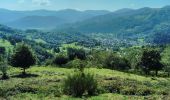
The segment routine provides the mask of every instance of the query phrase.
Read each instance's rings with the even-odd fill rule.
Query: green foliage
[[[55,48],[52,50],[56,53],[59,53],[60,52],[60,48]]]
[[[65,65],[70,68],[74,68],[83,69],[85,66],[85,61],[82,61],[78,59],[77,59],[70,61]]]
[[[0,47],[0,54],[5,54],[5,47]]]
[[[121,56],[125,57],[129,62],[132,68],[133,69],[137,71],[139,70],[138,67],[138,63],[140,62],[142,55],[143,51],[142,53],[142,48],[140,47],[129,47],[131,48],[126,48],[122,50],[121,50],[117,52],[120,52]]]
[[[110,55],[110,51],[106,51],[102,50],[104,51],[100,50],[92,50],[89,55],[87,55],[88,64],[89,63],[91,64],[87,66],[90,67],[96,67],[101,68],[105,66],[105,59]]]
[[[96,91],[97,95],[93,96],[87,96],[88,92],[87,91],[84,93],[82,98],[75,98],[69,95],[64,94],[68,92],[63,91],[63,83],[69,73],[73,73],[76,71],[73,69],[63,68],[53,67],[49,67],[45,66],[45,67],[40,66],[38,67],[32,67],[28,69],[30,73],[35,73],[39,75],[38,77],[22,78],[24,79],[13,77],[11,76],[13,76],[19,73],[19,69],[14,68],[12,67],[9,71],[11,78],[7,81],[1,80],[0,85],[0,95],[1,99],[8,99],[8,98],[13,100],[28,99],[38,100],[45,99],[49,100],[64,99],[62,100],[69,99],[76,99],[81,100],[85,99],[90,100],[109,100],[113,98],[120,99],[124,99],[129,98],[133,100],[135,100],[141,98],[146,98],[144,99],[152,98],[157,99],[157,97],[161,98],[169,96],[170,85],[170,81],[168,78],[158,77],[150,78],[152,77],[147,77],[139,75],[131,74],[114,70],[107,69],[89,68],[85,68],[83,72],[94,73],[93,75],[95,75],[95,81],[96,79],[98,83],[97,86],[98,86]],[[132,95],[130,94],[135,94],[136,95]],[[91,82],[90,79],[89,82]],[[120,91],[115,91],[118,90]],[[123,97],[125,98],[120,98]]]
[[[25,74],[25,69],[26,69],[35,64],[36,63],[36,59],[35,55],[34,55],[29,47],[25,44],[18,44],[16,48],[14,53],[11,58],[11,65],[14,67],[19,67],[23,69],[23,74]]]
[[[161,57],[162,55],[162,63],[163,63],[165,67],[164,66],[164,71],[168,73],[168,77],[170,74],[170,46],[167,46],[163,51]]]
[[[9,70],[9,66],[8,66],[7,62],[2,62],[1,60],[0,65],[0,71],[3,73],[2,78],[3,79],[8,79],[7,71]]]
[[[113,80],[112,79],[108,81],[111,81],[108,85],[104,86],[104,87],[108,92],[113,93],[117,93],[125,95],[138,95],[145,96],[150,95],[155,93],[155,90],[149,86],[148,87],[146,83],[146,85],[139,81],[134,80],[130,79],[121,79],[117,77],[114,77]]]
[[[94,95],[96,93],[97,89],[97,82],[94,78],[94,76],[88,73],[89,74],[81,73],[83,72],[79,72],[73,75],[69,75],[65,81],[64,82],[64,92],[70,95],[77,96],[75,97],[80,97],[86,93],[88,93],[88,95]]]
[[[67,54],[70,60],[75,60],[73,59],[77,58],[81,60],[85,60],[86,58],[86,54],[84,50],[82,49],[71,48],[67,48]]]
[[[125,70],[123,71],[130,69],[130,65],[128,61],[129,60],[127,60],[124,58],[123,58],[116,54],[112,54],[105,59],[105,64],[107,68],[118,70]]]
[[[53,61],[53,64],[61,66],[67,63],[68,62],[68,58],[65,56],[60,54],[56,56]]]
[[[1,48],[0,51],[0,70],[2,73],[2,79],[8,79],[9,78],[7,74],[7,72],[9,69],[9,67],[7,61],[7,55],[6,57],[7,53],[6,55],[6,49],[5,48]]]
[[[169,44],[170,40],[169,36],[170,38],[169,30],[170,32],[170,27],[169,29],[170,25],[168,22],[162,22],[164,23],[160,23],[159,25],[156,25],[155,29],[154,27],[153,41],[154,43],[163,45],[168,44]]]
[[[20,93],[36,93],[38,89],[39,88],[35,87],[23,84],[18,84],[14,87],[10,87],[6,88],[0,87],[0,92],[1,90],[0,95],[1,97],[5,97],[5,98],[10,96],[19,94]]]
[[[152,69],[153,71],[154,69],[156,76],[159,70],[160,70],[164,67],[162,63],[160,62],[161,60],[161,56],[159,51],[152,49],[154,50],[150,49],[145,49],[147,50],[144,50],[141,60],[140,64],[143,71],[147,74],[149,74]]]

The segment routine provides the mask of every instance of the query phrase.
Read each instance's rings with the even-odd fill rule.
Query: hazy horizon
[[[168,0],[140,0],[142,1],[136,0],[118,0],[120,1],[112,0],[2,0],[4,1],[0,1],[0,8],[4,9],[20,11],[40,10],[52,10],[56,11],[66,9],[72,9],[81,11],[90,10],[103,10],[114,11],[125,8],[136,9],[137,9],[145,7],[156,8],[160,8],[165,6],[170,5],[170,1]]]
[[[106,11],[112,12],[124,9],[129,9],[136,10],[144,8],[159,8],[157,9],[162,8],[168,6],[170,6],[170,5],[164,5],[166,6],[158,7],[149,7],[145,6],[147,7],[135,8],[122,8],[114,10],[100,9],[88,9],[82,10],[71,8],[55,9],[57,10],[53,9],[42,9],[44,8],[40,9],[34,9],[30,10],[32,9],[28,10],[30,9],[26,10],[17,10],[13,9],[3,8],[0,7],[0,9],[8,10],[13,11],[36,11],[41,10],[52,11],[56,11],[69,10],[82,11],[82,12],[85,11],[91,11],[89,10],[93,11],[97,10],[95,11],[103,11],[101,10]]]

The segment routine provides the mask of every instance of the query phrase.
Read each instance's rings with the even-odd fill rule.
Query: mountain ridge
[[[64,23],[60,23],[63,24],[64,24],[66,20],[67,22],[65,23],[70,23],[84,20],[89,18],[93,18],[92,17],[104,14],[109,13],[109,11],[103,10],[99,11],[101,10],[95,10],[81,11],[70,9],[66,9],[57,11],[47,10],[41,10],[25,11],[19,11],[3,9],[0,9],[0,20],[1,18],[0,24],[1,24],[7,25],[14,28],[24,29],[26,29],[31,26],[26,27],[22,27],[24,26],[23,24],[27,24],[25,23],[20,23],[21,22],[20,20],[22,20],[22,21],[23,22],[24,18],[26,18],[28,16],[41,16],[39,17],[48,16],[53,16],[57,18],[59,18],[65,20]],[[36,20],[32,19],[32,23],[33,22]],[[32,27],[36,29],[38,27]],[[54,23],[55,21],[56,20],[58,19],[54,19]],[[41,29],[45,27],[44,26],[42,27],[41,28]],[[18,20],[19,22],[18,24],[17,22]],[[55,22],[58,23],[58,21]],[[51,25],[49,24],[48,24],[49,26]],[[50,20],[49,18],[48,20]],[[49,23],[48,21],[47,23]],[[23,26],[21,27],[19,26]],[[31,23],[31,20],[30,21]]]

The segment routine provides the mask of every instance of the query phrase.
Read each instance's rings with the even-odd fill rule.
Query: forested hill
[[[70,26],[71,27],[78,30],[78,31],[85,32],[104,32],[108,33],[114,32],[118,33],[119,32],[138,33],[144,33],[147,31],[152,31],[157,27],[155,26],[161,25],[164,23],[169,23],[170,19],[170,6],[165,6],[167,7],[159,8],[143,8],[135,10],[129,9],[125,9],[119,10],[115,12],[104,15],[98,16],[85,20],[81,22],[76,23]]]
[[[61,29],[55,29],[55,31],[58,30],[69,30],[71,29],[76,30],[83,33],[109,33],[116,34],[117,37],[122,38],[133,38],[131,39],[143,38],[146,40],[145,41],[154,43],[159,44],[169,43],[170,41],[170,37],[169,33],[170,27],[170,6],[165,6],[167,7],[159,8],[143,8],[135,10],[129,9],[124,9],[111,13],[105,15],[97,16],[93,18],[88,19],[80,22],[74,23],[76,24],[65,25],[65,28]]]
[[[69,43],[76,42],[80,43],[84,45],[93,46],[98,42],[102,43],[102,46],[107,47],[122,47],[138,45],[155,44],[165,44],[170,43],[170,33],[169,35],[170,29],[170,5],[162,8],[144,8],[133,10],[135,9],[122,9],[114,12],[102,11],[104,10],[96,11],[91,10],[82,12],[68,9],[67,10],[55,11],[37,10],[39,11],[12,11],[1,9],[0,11],[3,16],[0,16],[0,18],[5,19],[9,18],[9,15],[14,16],[10,20],[6,20],[8,24],[13,25],[22,28],[40,29],[44,27],[49,29],[53,27],[57,27],[55,29],[49,32],[46,32],[34,30],[25,30],[27,31],[13,30],[12,28],[6,27],[1,28],[1,31],[5,30],[6,33],[15,33],[17,37],[19,33],[28,39],[34,40],[41,39],[51,45],[58,45],[64,43]],[[4,20],[1,20],[1,23],[5,23]],[[8,17],[3,17],[7,15]]]

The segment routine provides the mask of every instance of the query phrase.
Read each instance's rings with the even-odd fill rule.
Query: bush
[[[8,62],[7,64],[7,59],[5,55],[0,55],[0,70],[2,73],[2,78],[0,79],[8,79],[9,78],[7,74],[7,72],[9,69]]]
[[[86,84],[86,88],[87,88],[88,95],[95,95],[95,94],[97,90],[97,82],[94,78],[94,76],[88,73],[89,74],[84,75],[87,77],[85,77],[86,81],[85,79]]]
[[[7,74],[7,71],[9,68],[7,64],[8,63],[2,62],[0,62],[0,70],[2,73],[2,79],[8,79],[9,78]]]
[[[68,77],[64,82],[64,92],[70,95],[72,95],[76,97],[81,97],[83,94],[88,93],[88,95],[94,95],[96,93],[97,89],[97,82],[94,78],[94,76],[90,74],[86,74],[81,72],[79,72],[73,75],[68,76]]]
[[[72,68],[76,68],[81,69],[83,67],[84,69],[85,65],[85,62],[78,59],[74,59],[76,60],[69,61],[66,65],[67,67]]]
[[[124,58],[119,57],[121,56],[111,54],[111,55],[106,58],[105,63],[106,67],[111,69],[120,70],[126,70],[130,69],[130,63]]]
[[[57,55],[53,61],[53,64],[61,66],[62,65],[66,64],[68,62],[68,58],[63,55],[58,55],[58,57]]]
[[[75,60],[73,59],[77,58],[81,60],[85,60],[86,58],[86,54],[84,50],[82,49],[68,48],[67,50],[67,54],[69,58],[69,60]]]

